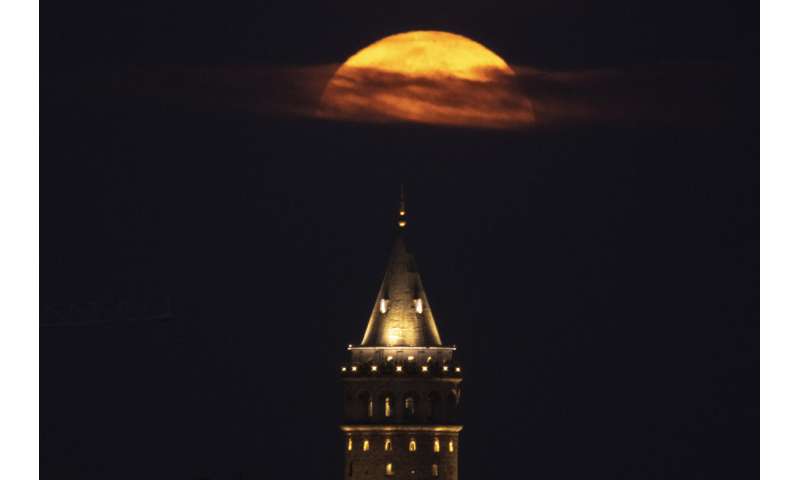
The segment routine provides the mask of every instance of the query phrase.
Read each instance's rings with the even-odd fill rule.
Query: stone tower
[[[345,479],[366,480],[393,478],[406,480],[441,479],[456,480],[458,476],[459,433],[461,429],[458,412],[461,394],[461,367],[453,363],[454,346],[443,346],[428,300],[412,255],[407,250],[404,235],[407,219],[404,203],[401,196],[397,234],[385,274],[360,345],[348,347],[351,361],[341,369],[344,386],[344,402],[343,447],[345,455]]]

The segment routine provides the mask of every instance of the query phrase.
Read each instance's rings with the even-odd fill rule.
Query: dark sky
[[[758,6],[723,2],[545,2],[527,6],[454,2],[370,2],[190,4],[130,2],[62,3],[50,6],[42,14],[41,297],[41,463],[43,478],[307,478],[336,478],[341,472],[339,365],[346,359],[346,344],[359,342],[390,250],[399,182],[406,182],[412,244],[444,342],[456,345],[465,370],[461,478],[754,478],[758,473],[758,52]],[[565,71],[610,68],[620,71],[657,65],[718,67],[726,76],[685,77],[694,90],[722,95],[725,121],[659,124],[596,124],[512,132],[402,125],[349,124],[218,109],[116,91],[110,85],[132,66],[149,71],[180,67],[299,66],[337,63],[380,36],[421,27],[451,31],[479,40],[512,64]],[[695,112],[673,107],[669,115],[691,117]]]

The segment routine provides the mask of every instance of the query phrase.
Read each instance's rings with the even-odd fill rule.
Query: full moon
[[[530,101],[515,86],[513,70],[501,57],[479,43],[463,36],[442,31],[413,31],[385,37],[355,53],[341,65],[328,83],[321,98],[319,112],[322,117],[368,121],[405,121],[436,124],[491,127],[517,126],[532,123],[534,116]]]

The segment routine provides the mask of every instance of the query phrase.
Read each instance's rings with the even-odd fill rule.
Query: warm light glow
[[[390,476],[393,475],[394,475],[392,463],[387,463],[386,466],[386,475]]]
[[[413,451],[412,452],[416,451],[417,447],[416,442],[414,438],[411,438],[409,442],[409,451]]]
[[[362,450],[366,452],[367,451],[369,450],[369,441],[368,439],[364,439],[362,445]]]
[[[396,345],[401,341],[402,337],[402,332],[400,328],[396,327],[391,327],[388,331],[387,337],[390,345]]]
[[[353,365],[351,368],[352,373],[353,372],[356,372],[358,368],[357,366]]]
[[[390,417],[391,415],[391,399],[387,396],[385,399],[385,407],[384,409],[385,417]]]
[[[348,59],[336,72],[322,95],[319,114],[324,117],[366,120],[399,120],[438,124],[498,127],[526,125],[533,121],[534,113],[527,97],[513,85],[514,72],[503,59],[479,43],[460,35],[439,31],[412,31],[386,37],[364,48]]]
[[[352,451],[353,446],[352,437],[348,437],[347,440],[347,449],[348,451]]]
[[[461,367],[456,367],[455,370],[457,372],[461,372]]]
[[[415,357],[413,356],[408,356],[407,359],[409,361],[414,361]]]
[[[446,365],[442,367],[443,371],[445,372],[449,371],[449,367]]]
[[[450,453],[453,453],[454,451],[454,444],[453,440],[450,440],[448,443],[448,449]]]
[[[438,464],[433,464],[432,467],[432,476],[434,477],[438,477],[439,475],[439,473]]]
[[[398,222],[398,226],[402,228],[406,226],[407,222],[404,220],[399,220]]]
[[[384,450],[386,451],[390,451],[392,448],[392,443],[390,438],[386,438],[384,444]]]
[[[418,314],[422,314],[423,310],[423,304],[422,299],[414,299],[415,309]]]
[[[371,371],[374,372],[375,372],[379,369],[378,368],[376,365],[372,365],[371,367]]]
[[[393,360],[393,355],[392,357],[391,355],[387,357],[387,361],[389,361],[389,362]]]
[[[421,368],[422,372],[426,372],[428,371],[428,367],[427,365],[423,365]]]
[[[406,211],[404,210],[400,210],[399,214],[400,216],[404,216],[406,215]]]
[[[380,311],[383,315],[384,314],[387,312],[388,304],[388,300],[386,299],[381,299],[380,302]]]
[[[396,365],[396,372],[402,372],[402,366],[398,365],[397,367]]]
[[[440,442],[438,438],[436,438],[434,439],[433,450],[435,453],[439,453],[440,451]]]
[[[346,372],[347,370],[348,369],[344,366],[342,366],[341,369],[342,372]]]
[[[370,398],[368,404],[368,417],[370,417],[370,419],[373,415],[373,402],[372,398]]]

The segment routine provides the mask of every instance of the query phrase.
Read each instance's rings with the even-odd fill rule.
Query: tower
[[[406,245],[405,232],[408,220],[402,192],[397,226],[398,230],[383,279],[360,346],[349,346],[350,362],[341,370],[344,386],[344,403],[343,446],[345,453],[345,479],[360,480],[394,478],[398,480],[458,479],[459,433],[463,427],[458,424],[458,410],[461,394],[461,367],[453,363],[454,346],[443,346],[416,264]]]

